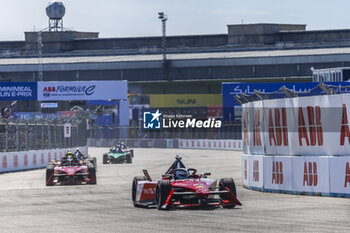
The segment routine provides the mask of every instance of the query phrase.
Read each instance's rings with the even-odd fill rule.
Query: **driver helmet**
[[[66,154],[67,159],[70,155],[71,156],[73,157],[73,154],[69,149],[67,153]]]
[[[73,155],[69,155],[67,158],[67,164],[68,166],[72,166],[73,164]]]
[[[186,179],[188,178],[188,174],[186,170],[179,170],[175,172],[175,179]]]
[[[79,149],[80,148],[76,148],[76,150],[74,154],[76,155],[74,156],[78,156],[76,157],[80,159],[80,157],[81,153]]]

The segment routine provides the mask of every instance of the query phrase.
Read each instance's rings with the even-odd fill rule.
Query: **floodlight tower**
[[[162,25],[162,47],[163,61],[164,65],[166,62],[166,22],[168,18],[167,17],[164,13],[165,12],[159,12],[158,14],[158,18],[161,19]]]

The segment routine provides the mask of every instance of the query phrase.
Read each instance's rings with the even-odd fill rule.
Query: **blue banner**
[[[223,122],[230,121],[235,121],[235,111],[234,107],[240,105],[233,96],[244,93],[249,95],[254,94],[254,91],[257,90],[261,92],[273,92],[279,90],[282,86],[286,86],[289,89],[296,91],[308,91],[316,86],[320,83],[314,82],[302,82],[298,83],[222,83],[223,110]],[[326,83],[339,86],[349,86],[350,82],[331,82],[333,83]]]
[[[31,100],[37,100],[37,83],[35,82],[0,82],[0,101],[9,101],[22,100],[26,101]]]

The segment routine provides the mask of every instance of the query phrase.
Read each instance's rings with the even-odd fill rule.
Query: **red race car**
[[[205,207],[212,206],[216,207],[221,206],[224,208],[233,208],[237,205],[243,205],[237,200],[236,187],[233,178],[226,178],[220,179],[218,185],[216,180],[206,178],[211,173],[203,173],[200,175],[196,174],[197,170],[193,168],[186,168],[181,161],[181,157],[176,156],[176,160],[160,180],[153,181],[146,170],[143,170],[145,176],[138,176],[134,178],[132,186],[132,200],[135,207],[146,207],[152,205],[156,205],[158,210],[167,210],[176,207]]]
[[[57,183],[64,184],[79,184],[83,183],[90,184],[96,184],[96,171],[95,167],[93,163],[87,160],[83,161],[76,161],[69,159],[57,161],[50,162],[47,167],[46,172],[46,186],[51,186]]]

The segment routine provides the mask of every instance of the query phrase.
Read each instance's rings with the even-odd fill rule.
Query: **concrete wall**
[[[228,25],[228,43],[231,44],[275,44],[278,38],[277,33],[281,31],[305,31],[306,25],[290,24],[243,24],[239,25]]]
[[[347,30],[323,30],[307,31],[285,32],[280,32],[276,35],[278,35],[278,41],[281,42],[287,42],[300,43],[305,42],[303,43],[310,42],[320,42],[339,41],[350,40],[350,30],[346,29]]]
[[[23,41],[1,41],[0,44],[0,50],[7,50],[5,51],[9,54],[7,55],[10,56],[10,53],[15,51],[16,52],[20,50],[24,50],[25,46],[25,42]],[[3,56],[7,57],[6,56],[6,53],[5,55],[3,51]]]
[[[46,30],[45,32],[41,32],[42,36],[43,50],[56,50],[60,51],[71,50],[74,48],[73,43],[74,39],[89,38],[98,38],[99,33],[93,32],[87,32],[67,31],[47,32]],[[25,50],[37,50],[38,32],[25,32]]]
[[[127,49],[144,48],[145,52],[160,52],[156,48],[161,48],[162,42],[162,37],[138,37],[136,38],[118,38],[96,39],[76,39],[73,44],[74,44],[74,49],[79,50],[102,49]],[[167,47],[190,47],[213,46],[220,46],[227,45],[227,35],[223,34],[222,35],[205,35],[183,36],[167,36],[166,41]]]

